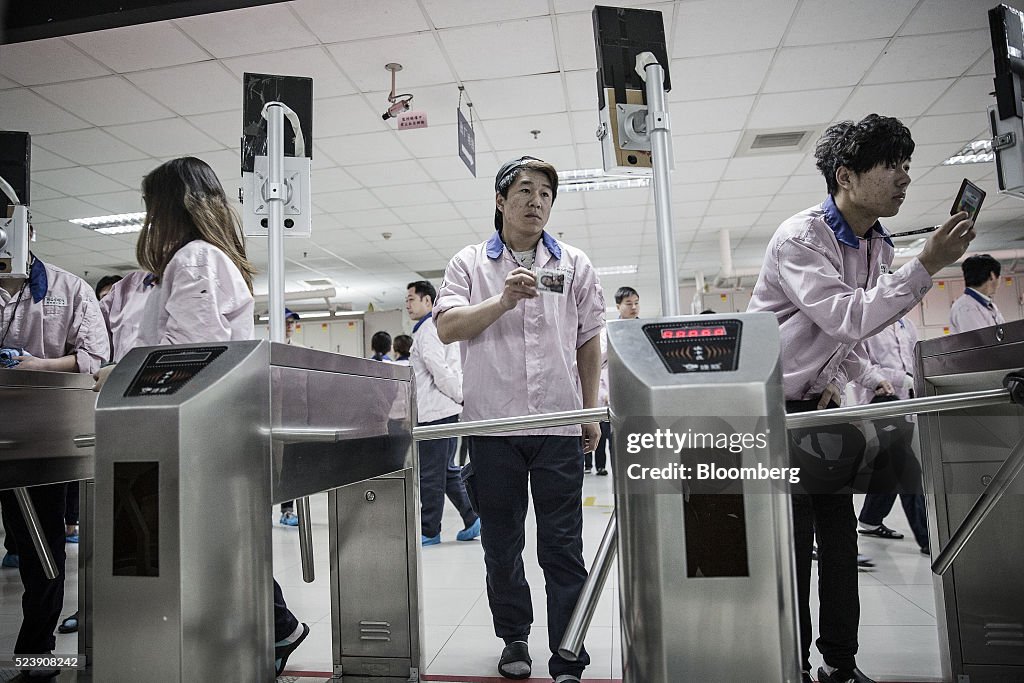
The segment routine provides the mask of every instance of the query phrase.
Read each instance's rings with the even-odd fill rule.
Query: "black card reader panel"
[[[173,395],[228,348],[223,346],[181,349],[170,347],[150,353],[125,393],[126,397]]]
[[[742,325],[738,319],[674,322],[648,324],[643,327],[644,332],[668,370],[673,374],[680,373],[734,371],[738,366],[739,347]]]

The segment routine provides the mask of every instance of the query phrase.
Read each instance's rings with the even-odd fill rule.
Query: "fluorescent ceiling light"
[[[598,267],[594,268],[595,273],[599,275],[616,275],[635,274],[638,270],[638,266],[634,264],[632,265],[609,266],[603,267]]]
[[[132,213],[71,219],[70,222],[96,232],[111,235],[137,232],[141,231],[145,217],[145,212]]]
[[[985,163],[993,161],[995,157],[992,147],[991,140],[985,139],[974,141],[966,144],[954,155],[942,162],[942,165],[953,165],[975,163]]]
[[[563,192],[579,192],[610,189],[644,188],[650,186],[651,175],[616,175],[606,174],[604,169],[575,169],[558,172],[559,190]]]

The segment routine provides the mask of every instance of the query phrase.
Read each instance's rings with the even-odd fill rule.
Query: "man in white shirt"
[[[458,422],[463,400],[461,366],[458,342],[446,346],[440,340],[431,315],[437,290],[427,280],[407,284],[406,310],[411,319],[416,321],[413,331],[414,341],[409,361],[414,373],[418,425],[431,425]],[[459,541],[469,541],[480,536],[480,521],[469,500],[461,475],[461,468],[454,463],[457,438],[447,438],[420,442],[419,448],[422,545],[439,545],[445,494],[463,518],[464,528],[455,535]]]
[[[998,288],[1001,265],[998,260],[987,254],[968,257],[962,264],[966,287],[964,294],[957,298],[952,305],[950,313],[950,322],[951,330],[954,334],[987,327],[1006,322],[992,298]]]

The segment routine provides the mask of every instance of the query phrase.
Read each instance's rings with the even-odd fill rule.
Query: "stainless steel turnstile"
[[[120,362],[101,392],[96,409],[96,528],[93,564],[94,681],[273,681],[273,659],[270,504],[329,490],[335,675],[418,679],[421,663],[419,600],[419,502],[411,445],[412,408],[398,422],[387,417],[396,401],[412,406],[409,368],[283,345],[256,341],[136,349]],[[312,558],[303,557],[308,575]]]
[[[707,465],[761,472],[789,464],[776,318],[769,314],[737,314],[726,318],[690,317],[612,322],[608,324],[610,408],[616,457],[613,461],[616,502],[624,683],[668,683],[678,681],[796,681],[800,679],[791,516],[787,482],[759,477],[730,483],[712,475]],[[676,445],[644,447],[641,435],[653,435],[663,429],[680,436],[715,435],[710,446],[703,437],[676,451]],[[639,477],[647,466],[673,476],[669,481]],[[742,448],[721,447],[720,435]],[[691,468],[689,472],[671,471],[676,465]]]
[[[1024,483],[1019,476],[976,530],[948,571],[934,579],[944,679],[964,683],[989,683],[1024,680],[1024,580],[1020,577],[1024,561]],[[1024,437],[1024,411],[1019,405],[1007,404],[920,416],[919,420],[932,549],[943,547],[990,483],[1015,443]],[[920,343],[918,350],[915,390],[920,397],[999,388],[1006,373],[1024,368],[1024,320]]]

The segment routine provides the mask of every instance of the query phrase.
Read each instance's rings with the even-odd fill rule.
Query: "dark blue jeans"
[[[583,455],[579,436],[510,436],[506,437],[471,437],[470,447],[474,494],[482,524],[482,542],[487,573],[487,593],[496,635],[505,640],[527,640],[533,620],[531,593],[525,575],[522,554],[525,544],[525,522],[531,490],[537,519],[537,556],[545,577],[550,657],[549,672],[553,678],[564,673],[580,676],[590,661],[588,652],[582,648],[579,661],[569,662],[558,655],[558,647],[587,576],[582,554],[582,501]]]
[[[457,446],[457,438],[448,438],[419,442],[421,517],[421,532],[423,536],[434,537],[440,534],[444,503],[446,495],[459,512],[467,528],[476,522],[477,516],[471,505],[461,478],[461,467],[455,464],[455,457]],[[419,423],[419,426],[456,423],[459,419],[458,414],[435,421]]]
[[[299,622],[287,607],[281,587],[276,580],[273,581],[274,591],[274,597],[273,601],[274,613],[274,627],[275,641],[279,641],[289,636],[298,627]]]

